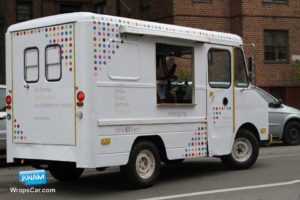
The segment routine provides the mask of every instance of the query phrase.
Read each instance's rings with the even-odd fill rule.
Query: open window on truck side
[[[29,47],[24,50],[24,78],[25,82],[30,83],[34,83],[38,81],[39,79],[39,52],[37,47]]]
[[[193,88],[194,80],[193,69],[194,51],[193,47],[166,44],[156,43],[156,74],[157,96],[157,104],[193,104]]]
[[[49,81],[58,81],[61,79],[62,75],[61,55],[61,46],[57,44],[52,44],[54,45],[49,45],[46,47],[45,54],[45,72],[46,80]]]

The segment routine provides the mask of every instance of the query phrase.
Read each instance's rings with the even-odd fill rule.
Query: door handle
[[[29,85],[27,83],[26,85],[25,83],[24,88],[29,89]]]
[[[226,106],[228,105],[228,101],[227,97],[224,97],[223,100],[223,105]]]

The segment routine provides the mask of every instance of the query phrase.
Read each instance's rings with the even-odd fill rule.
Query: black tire
[[[73,181],[79,179],[79,178],[82,174],[84,170],[84,168],[76,168],[76,164],[75,163],[59,162],[52,162],[54,163],[49,163],[49,171],[52,176],[56,179],[60,181]]]
[[[250,131],[245,129],[241,129],[238,133],[235,139],[232,149],[232,153],[228,155],[222,156],[221,157],[223,164],[231,169],[247,169],[254,165],[258,157],[259,153],[259,143],[257,139],[254,134]],[[243,155],[244,152],[238,152],[243,150],[246,152],[246,155]]]
[[[159,175],[161,165],[161,161],[159,152],[157,148],[152,142],[148,141],[140,141],[134,145],[131,151],[127,165],[121,166],[121,171],[125,176],[128,181],[130,187],[134,189],[137,189],[150,187],[154,184],[157,179]],[[140,169],[141,171],[143,167],[147,169],[149,167],[144,165],[149,165],[149,162],[151,167],[148,169],[149,173],[141,174],[144,172],[137,171]],[[139,167],[137,165],[137,161],[141,161]],[[151,166],[151,163],[155,163],[153,164]]]
[[[176,165],[180,164],[185,160],[183,159],[176,159],[174,160],[168,160],[164,161],[165,164],[172,165]]]
[[[287,122],[289,123],[285,126],[283,136],[283,142],[288,145],[296,145],[300,144],[300,123],[299,123],[295,121],[290,121],[292,122]]]

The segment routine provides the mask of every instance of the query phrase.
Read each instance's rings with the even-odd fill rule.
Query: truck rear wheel
[[[76,168],[76,164],[75,163],[59,162],[52,162],[54,163],[49,163],[49,171],[52,176],[56,179],[60,181],[70,181],[77,180],[82,174],[84,170],[83,168]]]
[[[256,161],[258,157],[259,153],[259,143],[257,139],[253,133],[248,130],[244,129],[243,129],[241,130],[240,130],[236,137],[233,145],[231,154],[227,155],[221,157],[223,164],[232,169],[246,169],[251,167]]]
[[[130,154],[129,160],[127,165],[121,166],[121,171],[126,177],[131,187],[136,189],[149,187],[153,185],[157,179],[160,171],[161,161],[158,149],[152,142],[148,141],[141,141],[135,144]]]

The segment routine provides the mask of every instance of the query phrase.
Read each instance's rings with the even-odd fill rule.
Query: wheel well
[[[285,131],[287,124],[294,121],[299,123],[300,125],[300,119],[298,118],[291,118],[286,121],[282,130],[282,133],[280,139],[282,139],[284,135],[284,131]]]
[[[140,141],[150,141],[158,148],[161,158],[161,159],[163,162],[169,159],[167,159],[166,149],[163,141],[161,137],[157,135],[153,135],[149,136],[140,136],[136,138],[132,146],[133,149],[134,145]]]
[[[237,133],[238,136],[240,130],[243,129],[249,130],[250,131],[254,134],[258,141],[260,141],[260,138],[259,133],[257,129],[253,124],[249,123],[246,123],[242,125],[239,129]]]
[[[300,119],[298,118],[290,118],[292,119],[288,119],[285,123],[283,130],[284,131],[288,123],[289,123],[293,121],[300,123]]]

